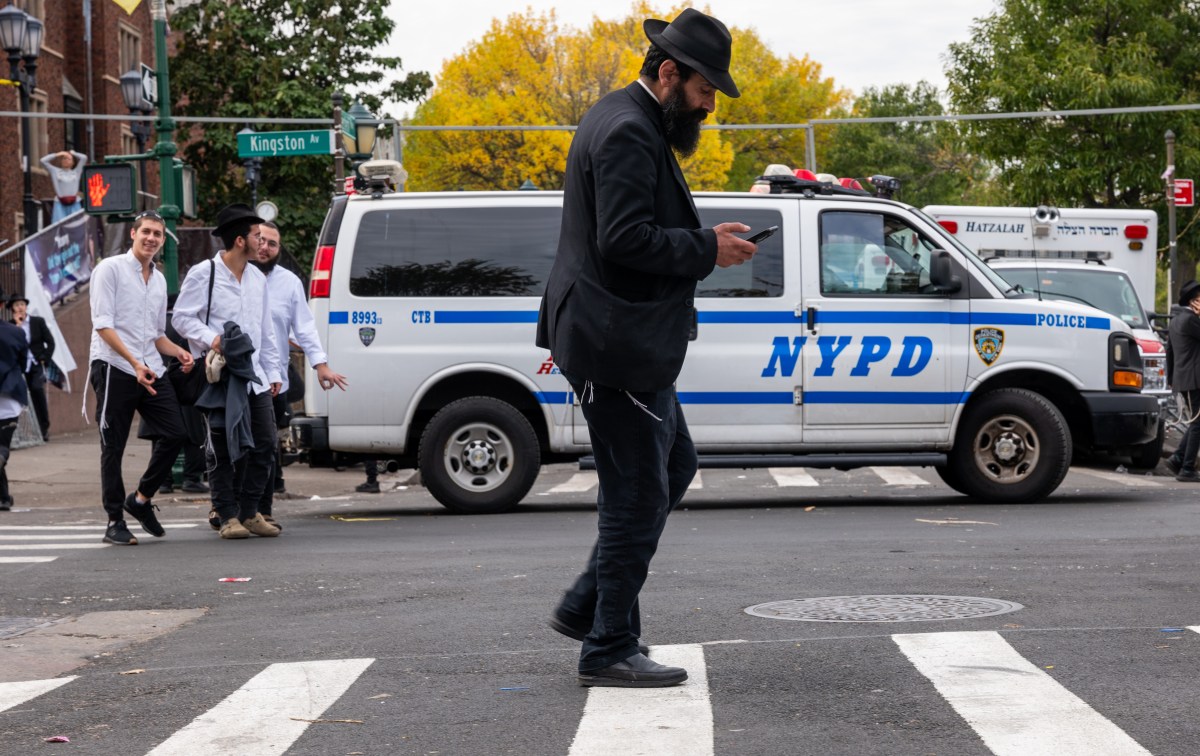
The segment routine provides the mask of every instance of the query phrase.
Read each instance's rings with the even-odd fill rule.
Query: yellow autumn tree
[[[585,30],[559,26],[554,12],[514,14],[502,21],[495,19],[484,37],[444,65],[431,96],[416,111],[411,125],[450,126],[575,125],[602,96],[635,80],[648,46],[642,27],[645,17],[672,19],[690,3],[659,10],[640,0],[626,17],[614,21],[595,18]],[[411,131],[404,152],[411,191],[515,189],[528,179],[542,189],[561,189],[571,131],[452,131]],[[718,96],[718,111],[707,124],[795,121],[821,114],[842,100],[830,79],[820,80],[820,67],[806,58],[781,60],[769,52],[753,30],[734,29],[734,58],[730,67],[743,95],[737,101]],[[680,164],[693,190],[745,189],[749,184],[742,176],[758,173],[766,162],[799,162],[803,155],[803,132],[771,132],[704,130],[698,151]]]

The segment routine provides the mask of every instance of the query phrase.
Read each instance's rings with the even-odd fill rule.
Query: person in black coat
[[[22,296],[13,296],[8,301],[12,322],[16,326],[24,331],[29,344],[30,359],[25,369],[25,375],[28,388],[29,402],[34,412],[44,441],[48,441],[50,422],[45,388],[46,380],[46,369],[50,364],[55,348],[55,340],[44,318],[37,316],[28,316],[27,311],[29,300]]]
[[[27,387],[24,375],[24,368],[27,360],[28,346],[25,336],[21,329],[9,323],[0,322],[0,512],[11,509],[13,502],[9,489],[6,468],[10,453],[10,445],[17,426],[22,406],[27,403]]]
[[[1183,402],[1183,415],[1189,424],[1175,453],[1164,462],[1180,482],[1200,482],[1196,467],[1197,455],[1200,451],[1200,283],[1191,279],[1181,286],[1179,300],[1170,310],[1169,333],[1166,350],[1168,379],[1173,390],[1181,395]]]
[[[582,403],[599,477],[599,534],[587,566],[550,617],[550,627],[583,643],[578,667],[580,683],[590,686],[649,687],[674,685],[686,680],[686,670],[653,663],[641,649],[638,597],[669,512],[678,504],[697,469],[697,455],[673,389],[697,318],[693,301],[696,284],[714,269],[749,261],[757,246],[734,235],[750,229],[736,221],[703,229],[675,153],[690,155],[698,145],[701,124],[714,109],[717,90],[733,98],[740,94],[728,72],[732,38],[721,21],[688,8],[670,23],[650,18],[642,25],[651,43],[638,81],[601,99],[582,119],[567,156],[560,242],[539,313],[536,344],[546,348]]]

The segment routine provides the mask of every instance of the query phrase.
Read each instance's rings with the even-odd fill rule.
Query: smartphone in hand
[[[746,240],[754,244],[758,244],[775,234],[779,229],[779,225],[773,225],[764,230],[759,232],[748,238]]]

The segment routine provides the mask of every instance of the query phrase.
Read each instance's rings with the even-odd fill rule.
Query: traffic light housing
[[[83,188],[83,202],[85,213],[97,215],[132,214],[136,210],[137,189],[133,165],[128,163],[87,165],[82,174]]]

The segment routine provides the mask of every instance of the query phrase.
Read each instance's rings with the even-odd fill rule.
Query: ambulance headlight
[[[1109,391],[1140,392],[1143,386],[1144,377],[1142,360],[1135,340],[1129,334],[1115,333],[1109,337]]]

